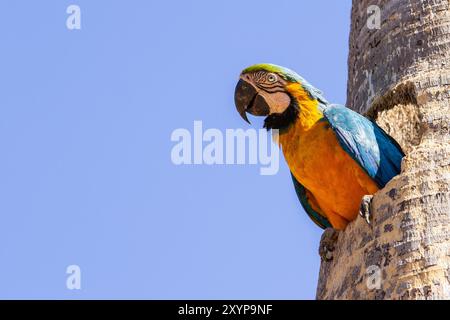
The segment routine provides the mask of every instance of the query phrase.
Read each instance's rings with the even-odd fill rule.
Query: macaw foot
[[[363,217],[366,222],[370,225],[371,225],[372,215],[371,208],[371,204],[373,197],[373,195],[364,195],[361,201],[359,213],[361,217]]]
[[[337,240],[339,232],[338,230],[331,228],[327,228],[322,235],[319,248],[319,254],[323,262],[324,261],[329,261],[333,259],[333,252],[335,249],[335,244]]]

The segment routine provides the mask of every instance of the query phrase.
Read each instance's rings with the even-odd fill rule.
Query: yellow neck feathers
[[[298,119],[294,127],[302,131],[306,131],[310,129],[315,123],[323,117],[323,113],[318,107],[319,104],[317,100],[311,98],[307,92],[298,83],[294,83],[287,86],[287,89],[291,95],[297,100],[300,110],[298,115]]]
[[[293,98],[297,99],[300,111],[299,109],[298,119],[285,131],[281,132],[278,141],[284,152],[290,149],[293,153],[301,139],[323,116],[322,112],[318,107],[318,101],[311,98],[308,93],[304,90],[300,84],[296,83],[291,83],[286,88]]]

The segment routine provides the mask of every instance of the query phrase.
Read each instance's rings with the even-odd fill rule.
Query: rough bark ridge
[[[372,118],[399,142],[407,154],[402,163],[402,173],[376,194],[372,202],[373,226],[368,226],[360,216],[349,225],[345,231],[339,233],[332,261],[322,261],[317,292],[317,299],[450,299],[450,136],[449,132],[450,116],[450,0],[353,0],[351,32],[350,37],[349,72],[347,105],[355,110]],[[381,10],[381,28],[370,30],[366,22],[371,15],[367,10],[372,5],[377,5]]]

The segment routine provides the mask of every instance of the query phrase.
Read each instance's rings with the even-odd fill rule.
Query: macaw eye
[[[277,76],[275,74],[271,73],[269,75],[268,73],[267,80],[268,82],[273,83],[277,81]]]

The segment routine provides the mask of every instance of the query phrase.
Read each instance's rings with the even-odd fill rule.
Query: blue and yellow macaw
[[[344,229],[348,223],[356,218],[360,210],[361,201],[365,196],[374,194],[396,175],[400,173],[401,161],[404,155],[399,144],[376,124],[357,113],[343,106],[328,103],[320,91],[315,88],[293,71],[286,68],[270,64],[257,64],[242,71],[235,93],[235,101],[238,112],[248,122],[247,113],[257,116],[266,116],[264,123],[265,129],[279,129],[279,143],[291,172],[298,197],[304,209],[314,222],[322,228],[332,227],[339,230]]]

